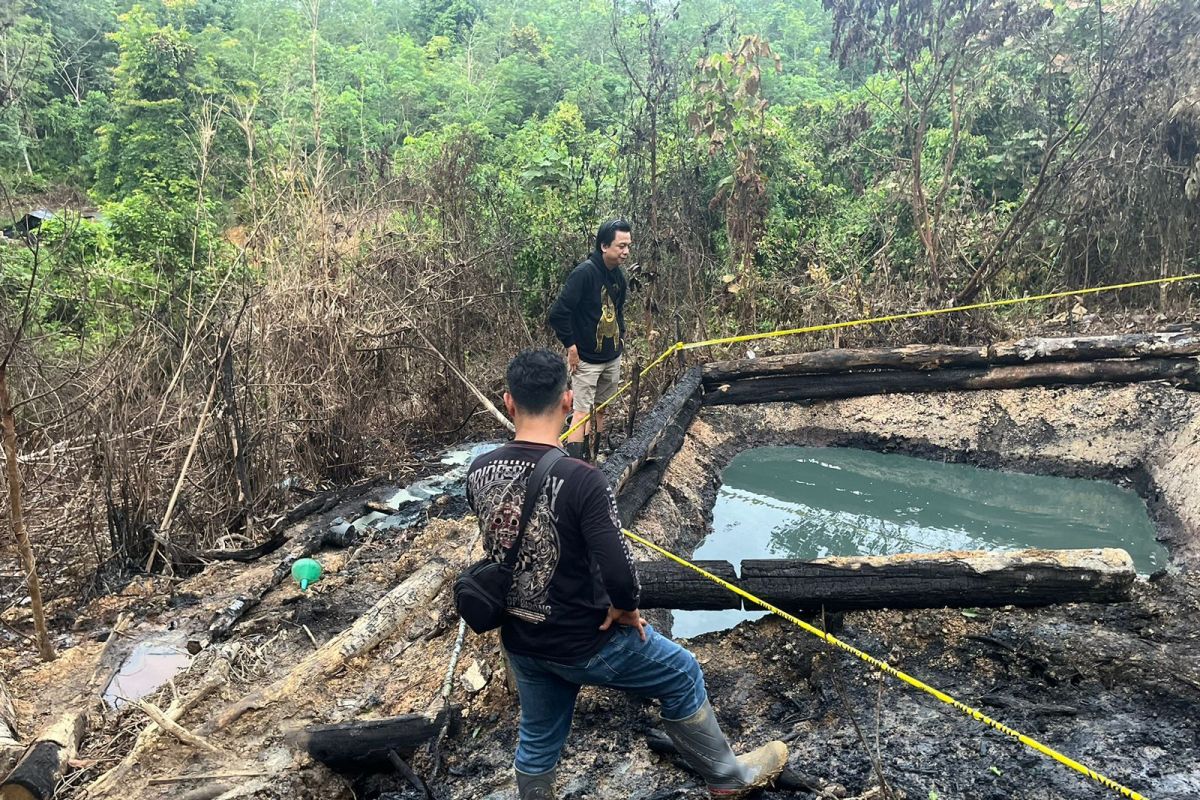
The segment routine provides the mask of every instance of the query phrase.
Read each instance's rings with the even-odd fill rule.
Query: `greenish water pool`
[[[1056,549],[1118,547],[1129,551],[1139,572],[1148,573],[1167,565],[1167,551],[1158,543],[1144,501],[1132,491],[1107,482],[987,470],[971,466],[847,448],[769,447],[742,451],[723,472],[723,483],[714,507],[713,531],[694,552],[695,558],[728,560],[738,567],[743,558],[813,558],[842,555],[875,555],[960,549],[997,550],[1032,548]],[[727,611],[675,612],[674,635],[684,637],[728,627],[762,613]]]

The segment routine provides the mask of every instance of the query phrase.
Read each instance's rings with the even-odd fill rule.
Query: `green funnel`
[[[293,565],[291,572],[292,578],[298,582],[302,591],[306,591],[309,586],[320,578],[322,574],[322,567],[315,559],[309,558],[304,558],[296,561]]]

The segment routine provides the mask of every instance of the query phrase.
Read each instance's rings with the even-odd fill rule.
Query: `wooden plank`
[[[1088,550],[1029,550],[1002,552],[961,551],[883,556],[836,557],[810,561],[788,560],[744,560],[741,566],[741,586],[747,591],[786,610],[967,607],[1038,606],[1077,602],[1127,602],[1136,575],[1130,555],[1121,549],[1092,549]]]

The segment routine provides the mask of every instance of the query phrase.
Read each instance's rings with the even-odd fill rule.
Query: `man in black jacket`
[[[629,256],[631,245],[631,227],[628,222],[618,219],[606,223],[598,229],[594,252],[574,268],[549,314],[549,322],[567,351],[567,360],[575,401],[572,419],[573,424],[589,413],[592,407],[608,400],[618,389],[625,330],[623,311],[627,289],[627,282],[621,268]],[[604,409],[599,409],[595,418],[571,433],[568,439],[568,453],[582,458],[585,433],[603,431]]]
[[[621,531],[613,494],[599,470],[577,459],[562,458],[538,488],[525,485],[540,458],[555,446],[573,401],[562,357],[545,349],[523,351],[509,363],[504,403],[517,428],[514,441],[475,460],[468,471],[466,496],[482,527],[484,551],[499,562],[515,543],[526,491],[540,492],[517,553],[501,636],[518,688],[521,714],[515,765],[520,800],[553,800],[556,765],[570,729],[576,697],[582,685],[601,685],[660,701],[663,726],[685,760],[703,777],[713,798],[739,798],[775,780],[787,761],[787,746],[773,741],[741,757],[734,755],[709,706],[702,670],[691,653],[656,631],[639,616],[640,586],[631,551]]]

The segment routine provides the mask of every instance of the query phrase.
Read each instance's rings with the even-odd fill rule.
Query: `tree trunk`
[[[711,610],[742,609],[742,603],[740,597],[718,584],[688,568],[670,561],[646,561],[635,564],[642,588],[640,608],[664,608],[678,610]],[[737,584],[738,579],[733,565],[726,561],[701,560],[692,562],[724,580]]]
[[[695,409],[689,406],[700,385],[700,373],[698,369],[693,369],[685,374],[655,405],[643,418],[630,438],[604,462],[601,468],[615,493],[619,492],[624,483],[645,461],[657,443],[661,441],[672,424],[681,425],[685,429],[690,425],[691,419],[687,412],[695,413]]]
[[[290,745],[308,752],[315,759],[335,769],[344,768],[363,770],[373,766],[389,769],[388,753],[393,750],[402,753],[409,753],[438,735],[444,723],[452,725],[460,713],[459,707],[450,707],[432,717],[421,714],[411,714],[377,719],[311,727],[290,733],[285,737]]]
[[[950,367],[978,367],[1048,362],[1083,361],[1117,358],[1179,357],[1200,354],[1200,332],[1165,332],[1158,333],[1084,337],[1032,338],[999,343],[985,347],[965,347],[938,345],[911,345],[894,348],[840,349],[708,363],[702,368],[705,388],[732,380],[763,376],[839,373],[868,369],[929,370]]]
[[[10,507],[10,522],[26,577],[27,586],[31,600],[31,608],[37,637],[39,653],[44,662],[57,658],[47,628],[35,558],[24,522],[21,492],[21,481],[17,455],[14,410],[7,382],[7,366],[0,366],[0,416],[2,416],[3,440]]]
[[[786,375],[738,380],[716,386],[706,392],[703,401],[707,405],[761,403],[850,397],[876,394],[1019,388],[1041,385],[1085,384],[1106,382],[1121,383],[1171,379],[1191,388],[1200,387],[1200,363],[1196,360],[1145,359],[1126,361],[1100,361],[947,369],[925,372],[898,371],[850,373],[831,375]]]
[[[1120,549],[1093,549],[1089,550],[1030,550],[1006,552],[959,551],[885,556],[834,557],[809,561],[783,560],[743,560],[740,586],[750,593],[785,610],[969,607],[1036,606],[1078,602],[1127,602],[1136,574],[1129,554]]]
[[[279,680],[223,708],[211,722],[201,728],[200,733],[204,736],[223,729],[249,711],[263,707],[282,698],[297,695],[336,672],[350,659],[369,651],[400,628],[417,610],[427,607],[449,580],[452,570],[444,561],[435,559],[427,563],[383,597],[348,628],[303,660]]]
[[[38,737],[25,753],[16,766],[0,786],[0,800],[50,800],[54,795],[54,791],[70,760],[74,758],[86,726],[86,715],[81,711],[73,711],[65,714],[53,725]]]

